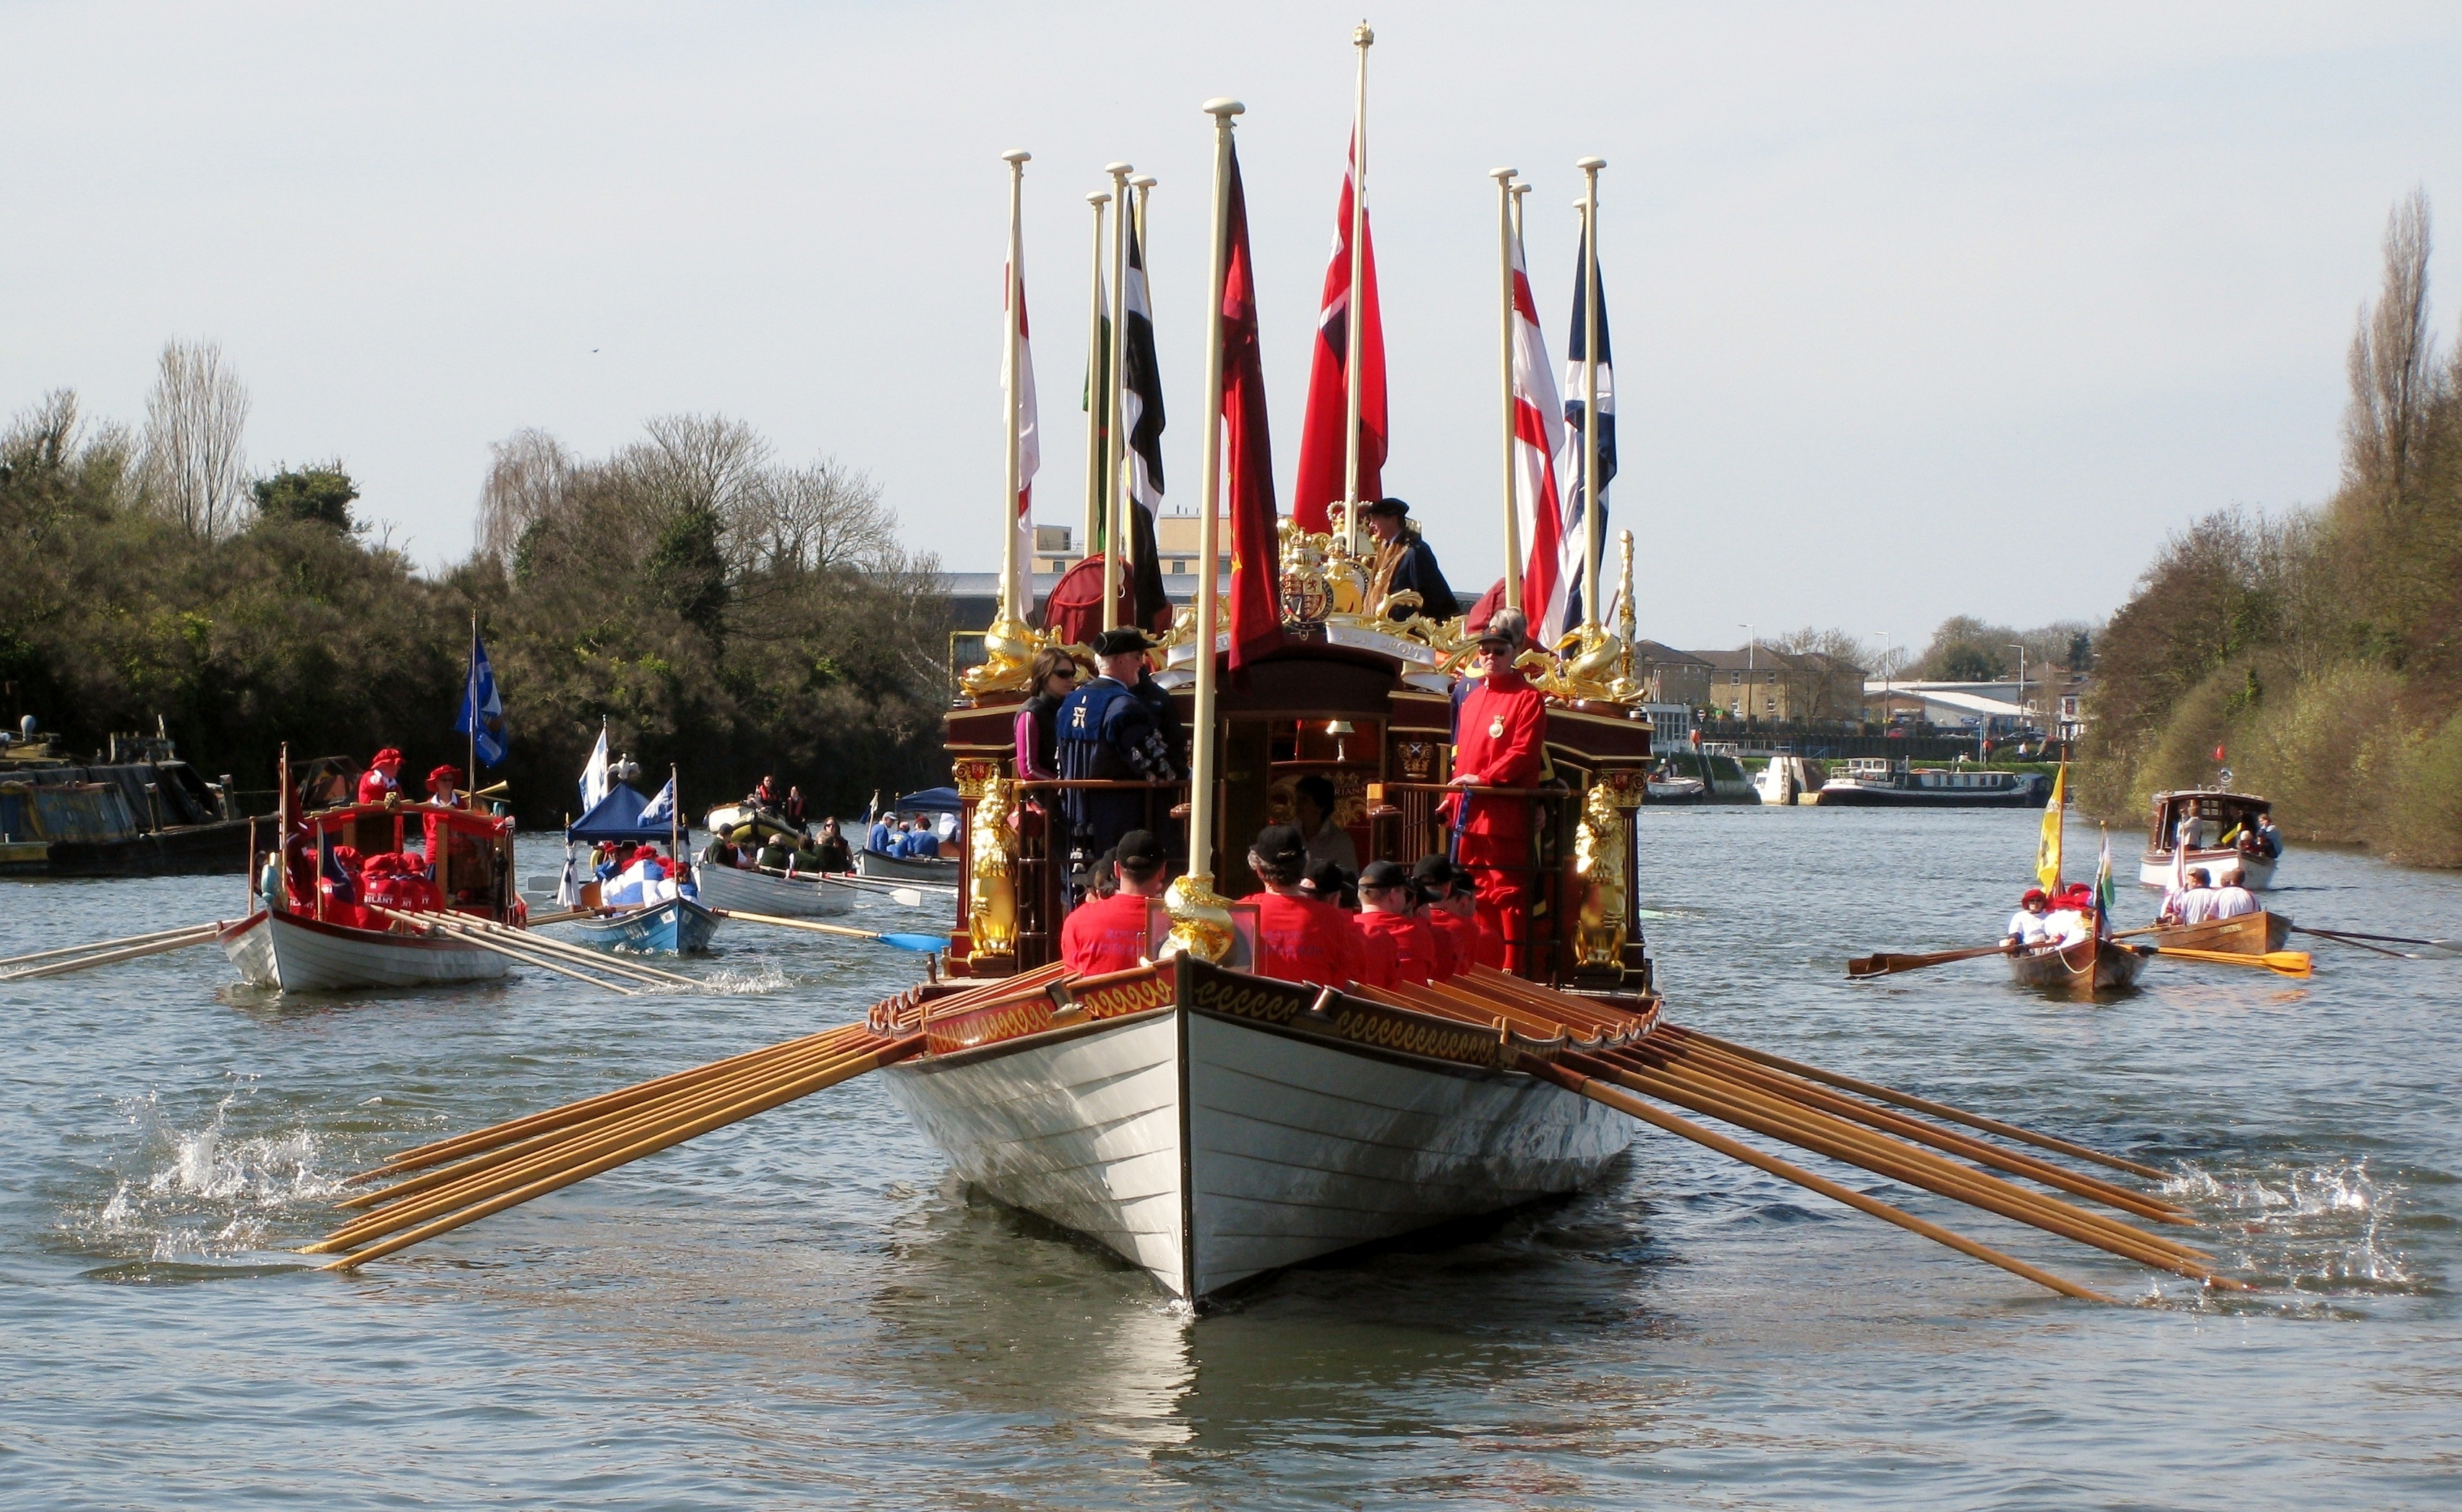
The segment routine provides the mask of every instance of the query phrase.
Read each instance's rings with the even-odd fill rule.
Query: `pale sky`
[[[339,455],[396,536],[431,566],[466,553],[489,442],[530,424],[598,455],[667,411],[723,412],[761,427],[789,461],[831,453],[878,478],[913,543],[958,571],[998,566],[1003,149],[1028,148],[1026,271],[1047,433],[1038,516],[1079,518],[1089,191],[1113,158],[1157,175],[1152,258],[1175,499],[1194,505],[1210,96],[1239,97],[1279,478],[1285,504],[1350,107],[1352,6],[136,6],[0,3],[0,412],[73,385],[93,414],[136,421],[163,339],[215,337],[254,394],[248,449],[259,468]],[[1618,361],[1623,464],[1609,510],[1641,542],[1643,633],[1699,648],[1811,623],[1911,643],[1958,612],[2022,625],[2111,611],[2165,534],[2215,507],[2313,504],[2335,486],[2345,350],[2391,203],[2422,184],[2450,218],[2462,208],[2462,11],[2449,5],[2118,5],[1411,6],[1371,12],[1371,182],[1393,374],[1391,491],[1411,499],[1458,586],[1474,593],[1500,572],[1493,165],[1531,179],[1529,253],[1551,356],[1564,355],[1581,156],[1604,156],[1602,257]],[[2451,338],[2455,259],[2440,253],[2439,333]]]

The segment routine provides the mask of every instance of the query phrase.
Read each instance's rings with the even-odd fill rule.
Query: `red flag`
[[[2214,750],[2214,760],[2219,764],[2226,760],[2225,745],[2218,744]]]
[[[1299,455],[1293,516],[1307,531],[1325,532],[1329,529],[1328,505],[1346,498],[1346,438],[1349,325],[1353,303],[1350,297],[1350,235],[1355,179],[1347,166],[1340,198],[1333,249],[1325,278]],[[1366,212],[1360,215],[1361,239],[1360,356],[1359,498],[1370,501],[1381,496],[1381,464],[1386,455],[1388,426],[1385,361],[1371,236]]]
[[[1223,480],[1231,529],[1231,576],[1228,665],[1234,673],[1282,644],[1277,531],[1277,515],[1244,197],[1235,148],[1231,155],[1226,228],[1226,277],[1221,292]]]

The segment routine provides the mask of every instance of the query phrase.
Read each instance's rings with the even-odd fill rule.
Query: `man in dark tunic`
[[[1416,614],[1440,621],[1453,618],[1460,612],[1458,602],[1439,567],[1433,550],[1424,542],[1417,528],[1407,520],[1409,504],[1398,498],[1385,498],[1364,505],[1365,517],[1374,544],[1369,602],[1371,609],[1391,594],[1412,590],[1421,595],[1418,608],[1397,610],[1395,618],[1407,618]]]
[[[1121,627],[1098,635],[1093,647],[1101,674],[1071,693],[1059,712],[1056,745],[1063,780],[1173,782],[1180,775],[1177,757],[1137,686],[1144,676],[1147,637],[1133,627]],[[1143,827],[1149,792],[1137,790],[1104,791],[1071,788],[1064,790],[1061,805],[1071,829],[1071,851],[1081,859],[1103,854],[1130,831]]]

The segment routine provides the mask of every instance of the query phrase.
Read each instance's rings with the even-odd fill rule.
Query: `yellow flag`
[[[2055,783],[2042,818],[2037,870],[2041,885],[2048,892],[2056,893],[2061,885],[2062,867],[2062,823],[2063,819],[2065,765],[2063,760],[2056,774]]]

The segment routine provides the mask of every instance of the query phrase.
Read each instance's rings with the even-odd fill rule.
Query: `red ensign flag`
[[[1282,644],[1276,506],[1244,197],[1235,148],[1231,155],[1226,228],[1226,272],[1220,306],[1223,373],[1220,423],[1223,424],[1224,490],[1231,525],[1231,572],[1228,666],[1235,673]]]
[[[1355,176],[1347,168],[1340,199],[1334,243],[1324,284],[1299,454],[1293,515],[1304,530],[1321,533],[1329,529],[1328,505],[1346,498],[1349,333],[1354,312],[1360,320],[1359,498],[1367,501],[1381,498],[1381,465],[1386,457],[1388,426],[1385,364],[1372,241],[1367,213],[1360,214],[1360,289],[1353,299],[1350,241]]]

